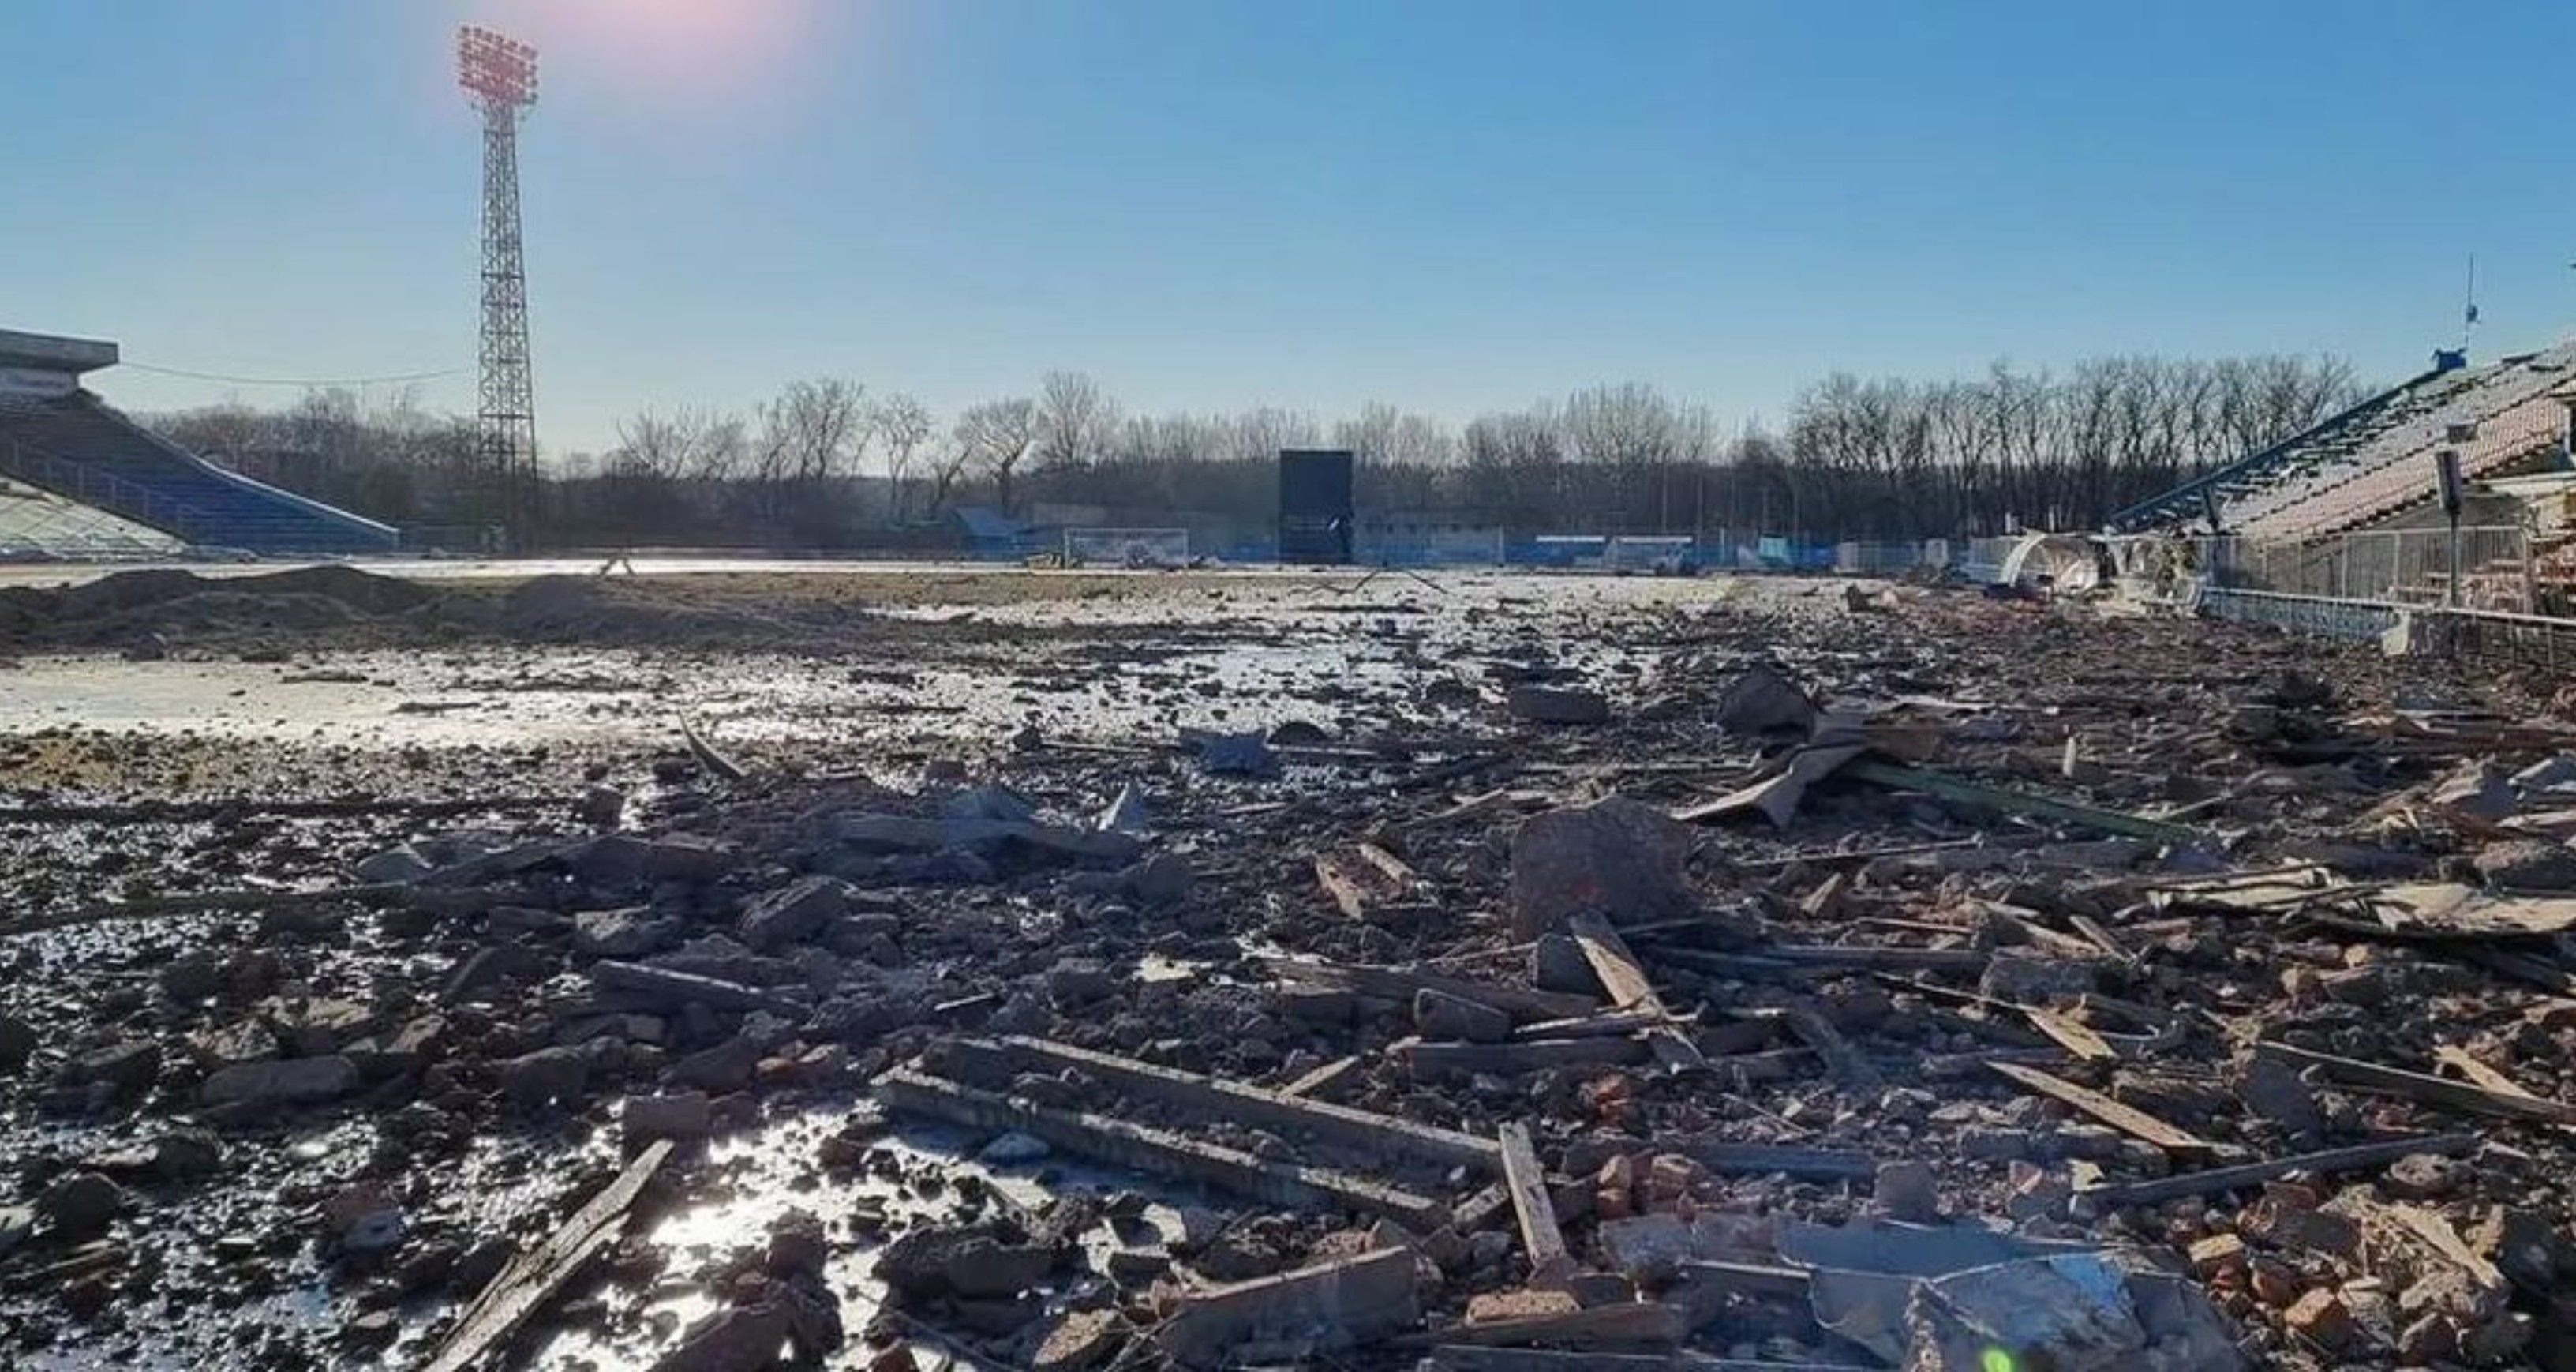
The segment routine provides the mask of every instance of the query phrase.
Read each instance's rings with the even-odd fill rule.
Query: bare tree
[[[953,493],[976,458],[976,449],[964,438],[962,420],[959,433],[934,442],[927,450],[925,464],[932,484],[927,509],[934,513],[948,510]]]
[[[936,430],[932,412],[917,397],[905,392],[893,392],[879,399],[871,414],[872,429],[885,447],[891,521],[899,525],[905,521],[908,512],[907,497],[908,481],[917,456]]]
[[[1041,467],[1072,466],[1105,453],[1115,438],[1121,418],[1118,404],[1088,374],[1053,370],[1044,377],[1036,407],[1036,430],[1033,442],[1035,459]]]
[[[960,415],[954,436],[964,462],[990,478],[994,484],[997,502],[1006,513],[1013,509],[1013,483],[1015,472],[1031,451],[1038,433],[1038,406],[1033,400],[1023,397],[985,402],[969,408]]]

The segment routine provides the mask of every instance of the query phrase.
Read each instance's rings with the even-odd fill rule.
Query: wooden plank
[[[1637,1065],[1652,1060],[1652,1052],[1643,1040],[1632,1038],[1584,1038],[1505,1044],[1429,1043],[1408,1039],[1392,1045],[1392,1050],[1405,1058],[1416,1080],[1434,1080],[1449,1076],[1475,1074],[1510,1075],[1559,1067]]]
[[[1318,883],[1345,917],[1357,921],[1365,921],[1369,917],[1370,897],[1360,878],[1346,867],[1336,855],[1329,853],[1316,853],[1312,860],[1312,867]]]
[[[646,1146],[606,1188],[561,1225],[536,1249],[516,1255],[475,1299],[427,1363],[427,1372],[461,1372],[499,1349],[517,1329],[553,1299],[597,1253],[618,1237],[636,1200],[672,1151],[672,1141],[660,1140]]]
[[[1295,1097],[1323,1096],[1359,1067],[1360,1059],[1356,1056],[1346,1056],[1316,1067],[1280,1089],[1280,1094]]]
[[[2474,1085],[2490,1091],[2533,1099],[2540,1099],[2501,1072],[2478,1060],[2456,1045],[2442,1045],[2435,1050],[2436,1063],[2453,1069]]]
[[[1202,1182],[1275,1204],[1309,1208],[1354,1210],[1386,1216],[1424,1233],[1449,1220],[1445,1204],[1366,1178],[1326,1168],[1266,1160],[1244,1152],[1107,1117],[1039,1105],[899,1067],[879,1076],[872,1087],[877,1099],[891,1109],[981,1129],[1022,1131],[1077,1155],[1162,1176]]]
[[[1685,1259],[1677,1264],[1676,1270],[1680,1278],[1713,1290],[1750,1296],[1804,1300],[1809,1296],[1810,1276],[1808,1269],[1771,1264],[1703,1259]]]
[[[1531,1272],[1530,1285],[1555,1286],[1574,1270],[1553,1206],[1545,1173],[1536,1157],[1529,1132],[1524,1125],[1510,1122],[1499,1127],[1498,1136],[1506,1179]]]
[[[1390,851],[1376,843],[1363,841],[1355,845],[1358,856],[1375,868],[1399,891],[1411,890],[1419,881],[1419,875],[1412,867]]]
[[[2138,966],[2138,956],[2121,942],[2112,931],[2091,916],[2070,912],[2066,917],[2068,923],[2087,939],[2109,956],[2128,966]]]
[[[2088,1027],[2070,1017],[2042,1007],[2021,1006],[2021,1013],[2036,1029],[2080,1060],[2099,1062],[2115,1062],[2121,1056],[2101,1037]]]
[[[2375,1090],[2467,1112],[2559,1124],[2576,1123],[2576,1106],[2515,1092],[2497,1091],[2472,1084],[2295,1047],[2267,1039],[2260,1047],[2280,1054],[2294,1065],[2320,1067],[2330,1078],[2346,1086]]]
[[[1050,1071],[1074,1069],[1121,1091],[1195,1110],[1217,1119],[1249,1121],[1388,1156],[1430,1160],[1487,1175],[1499,1174],[1502,1161],[1498,1144],[1481,1137],[1262,1087],[1188,1072],[1032,1037],[1006,1036],[997,1040],[955,1039],[944,1044],[949,1053],[1009,1068]]]
[[[2334,1174],[2375,1169],[2411,1154],[2457,1155],[2474,1151],[2483,1143],[2482,1136],[2466,1133],[2415,1135],[2237,1165],[2177,1174],[2165,1178],[2092,1187],[2077,1193],[2099,1210],[2161,1204],[2168,1201],[2254,1187],[2296,1173]]]
[[[2114,1129],[2157,1146],[2180,1159],[2195,1161],[2208,1159],[2217,1145],[2100,1093],[2034,1068],[2011,1062],[1988,1063],[1990,1070],[2029,1090],[2058,1100]]]
[[[1398,968],[1368,966],[1266,955],[1257,958],[1273,975],[1290,980],[1336,986],[1365,995],[1409,1005],[1419,990],[1430,989],[1497,1008],[1523,1019],[1566,1018],[1592,1013],[1600,1007],[1595,997],[1541,990]]]
[[[1707,1067],[1703,1057],[1689,1038],[1671,1025],[1671,1013],[1622,937],[1596,913],[1585,912],[1572,917],[1565,925],[1611,996],[1613,1010],[1642,1012],[1660,1022],[1644,1031],[1647,1043],[1659,1062],[1676,1071],[1697,1071]]]

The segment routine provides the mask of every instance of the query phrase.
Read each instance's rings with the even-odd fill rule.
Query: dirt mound
[[[70,587],[0,589],[0,639],[27,645],[83,645],[124,641],[147,634],[171,638],[204,638],[240,632],[313,631],[410,611],[432,598],[431,592],[414,583],[345,566],[319,566],[241,577],[206,577],[183,570],[158,569],[121,572]]]
[[[790,628],[768,615],[738,604],[701,604],[687,588],[667,582],[579,575],[548,575],[530,579],[498,597],[458,595],[441,602],[435,616],[445,623],[514,640],[549,642],[694,643],[725,644],[788,637]]]

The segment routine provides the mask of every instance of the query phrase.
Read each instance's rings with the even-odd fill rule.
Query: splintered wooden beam
[[[1338,857],[1330,853],[1316,853],[1311,862],[1318,883],[1346,918],[1361,922],[1369,917],[1371,901],[1370,895],[1359,876],[1348,868]]]
[[[2001,1061],[1988,1063],[1989,1070],[2029,1090],[2058,1100],[2112,1128],[2156,1146],[2183,1160],[2205,1160],[2213,1154],[2217,1145],[2100,1093],[2028,1066]]]
[[[2023,1006],[2020,1011],[2033,1027],[2079,1059],[2097,1062],[2116,1062],[2120,1055],[2092,1029],[2068,1016],[2038,1006]]]
[[[1280,1094],[1295,1097],[1314,1097],[1326,1094],[1359,1067],[1360,1061],[1357,1056],[1346,1056],[1311,1069],[1280,1089]]]
[[[476,1298],[427,1363],[427,1372],[462,1372],[502,1346],[517,1329],[552,1300],[603,1248],[618,1237],[635,1202],[673,1149],[672,1141],[661,1139],[642,1149],[613,1182],[560,1226],[537,1249],[517,1254]]]
[[[2329,1078],[2349,1087],[2375,1090],[2467,1112],[2561,1124],[2576,1124],[2576,1106],[2517,1092],[2509,1092],[2295,1047],[2266,1040],[2259,1047],[2277,1053],[2296,1066],[2322,1068]]]
[[[1363,995],[1409,1005],[1420,990],[1430,989],[1502,1010],[1521,1019],[1566,1018],[1594,1013],[1599,1002],[1591,996],[1534,990],[1530,988],[1398,968],[1339,963],[1266,955],[1257,959],[1277,977],[1298,982],[1331,986]]]
[[[2457,1155],[2475,1151],[2484,1142],[2480,1135],[2467,1133],[2413,1135],[2226,1167],[2189,1172],[2151,1180],[2095,1186],[2077,1192],[2099,1210],[2162,1204],[2168,1201],[2254,1187],[2298,1172],[2326,1175],[2380,1168],[2412,1154]]]
[[[1338,1170],[1280,1162],[1117,1119],[1040,1105],[899,1067],[876,1078],[872,1092],[887,1108],[975,1128],[1024,1132],[1073,1154],[1158,1175],[1214,1185],[1255,1199],[1304,1208],[1355,1210],[1385,1216],[1423,1233],[1449,1220],[1443,1203]]]
[[[1502,1161],[1497,1143],[1480,1137],[1278,1090],[1192,1073],[1034,1037],[1006,1036],[994,1041],[960,1037],[942,1045],[952,1059],[1002,1070],[1078,1071],[1114,1090],[1192,1110],[1212,1120],[1243,1120],[1278,1129],[1307,1133],[1331,1143],[1394,1158],[1425,1159],[1487,1175],[1499,1174]]]
[[[1690,1039],[1670,1023],[1671,1013],[1632,952],[1616,930],[1596,914],[1588,912],[1574,916],[1566,925],[1609,994],[1615,1010],[1643,1012],[1661,1022],[1645,1030],[1646,1041],[1659,1062],[1676,1070],[1700,1070],[1706,1067],[1705,1059]]]
[[[1535,1154],[1529,1130],[1516,1122],[1500,1126],[1498,1137],[1506,1179],[1531,1273],[1531,1285],[1556,1285],[1574,1269],[1552,1202],[1547,1178]]]

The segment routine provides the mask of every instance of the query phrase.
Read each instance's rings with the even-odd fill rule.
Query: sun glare
[[[485,21],[535,44],[554,70],[583,69],[601,86],[624,97],[683,104],[729,102],[780,83],[792,75],[821,7],[821,0],[484,0],[469,6]]]

